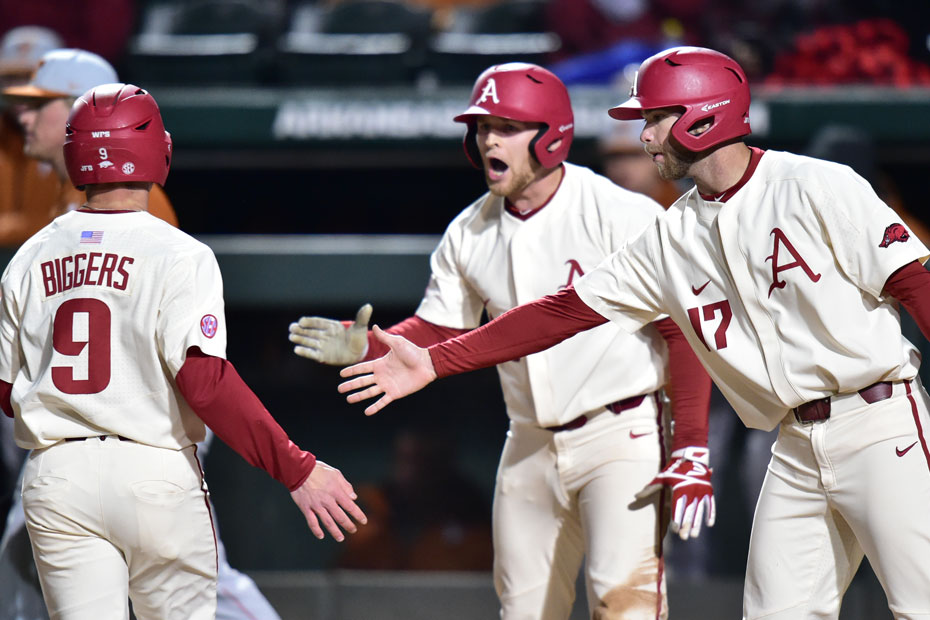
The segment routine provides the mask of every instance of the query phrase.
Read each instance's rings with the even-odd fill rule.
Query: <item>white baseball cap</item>
[[[88,51],[77,49],[55,49],[43,55],[36,70],[28,84],[8,87],[2,91],[6,97],[33,99],[38,98],[46,99],[64,97],[79,97],[92,88],[104,84],[119,82],[115,69],[103,57]]]
[[[64,43],[59,35],[51,29],[40,26],[20,26],[7,31],[0,42],[0,75],[29,75],[35,70],[42,56],[49,51],[63,47]]]

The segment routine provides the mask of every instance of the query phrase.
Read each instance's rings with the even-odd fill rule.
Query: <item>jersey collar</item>
[[[560,164],[563,168],[563,172],[559,181],[559,183],[555,190],[547,199],[543,204],[536,208],[523,213],[519,212],[506,197],[504,201],[504,208],[509,214],[523,221],[527,220],[534,215],[538,213],[546,206],[550,203],[559,190],[568,172],[564,165]]]
[[[719,195],[708,195],[700,193],[701,198],[708,202],[716,202],[725,203],[745,185],[751,177],[756,169],[761,158],[765,151],[756,147],[749,147],[751,152],[751,158],[746,170],[737,183]]]

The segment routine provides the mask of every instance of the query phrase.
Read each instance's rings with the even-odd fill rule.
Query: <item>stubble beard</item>
[[[698,159],[697,154],[677,149],[668,143],[666,143],[663,148],[662,153],[664,157],[664,162],[658,165],[659,176],[665,180],[677,181],[687,177],[693,163]]]

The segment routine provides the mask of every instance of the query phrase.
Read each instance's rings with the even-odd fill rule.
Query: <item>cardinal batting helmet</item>
[[[569,94],[564,84],[551,72],[537,65],[517,62],[492,66],[484,71],[476,81],[471,95],[469,107],[462,113],[454,117],[454,121],[468,124],[463,144],[468,160],[476,167],[481,168],[481,160],[476,141],[476,116],[491,115],[523,122],[538,122],[544,124],[530,145],[531,152],[543,167],[552,168],[565,161],[573,139],[573,116]],[[558,139],[562,140],[561,144],[550,153],[549,148]]]
[[[676,47],[661,52],[645,60],[636,73],[629,100],[609,110],[609,116],[621,120],[640,119],[644,110],[671,107],[684,108],[684,112],[671,129],[672,136],[686,149],[694,152],[701,151],[737,137],[751,134],[749,119],[750,92],[746,75],[735,60],[719,52],[701,47]],[[698,136],[687,132],[695,124],[708,119],[712,121],[710,127]]]
[[[66,127],[64,157],[67,170],[72,183],[80,188],[88,184],[128,182],[154,182],[164,186],[170,165],[172,143],[170,134],[165,130],[157,103],[147,91],[134,85],[114,83],[93,87],[74,102]]]

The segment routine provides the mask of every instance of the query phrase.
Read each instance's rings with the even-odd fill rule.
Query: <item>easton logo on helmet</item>
[[[497,93],[495,78],[489,78],[482,91],[481,96],[476,103],[483,103],[490,97],[496,105],[500,103]]]
[[[909,239],[910,235],[904,226],[900,223],[894,223],[885,229],[882,242],[878,245],[884,249],[894,242],[905,242]]]
[[[706,112],[719,107],[726,105],[730,103],[729,99],[712,104],[708,104],[701,107],[701,110]]]

